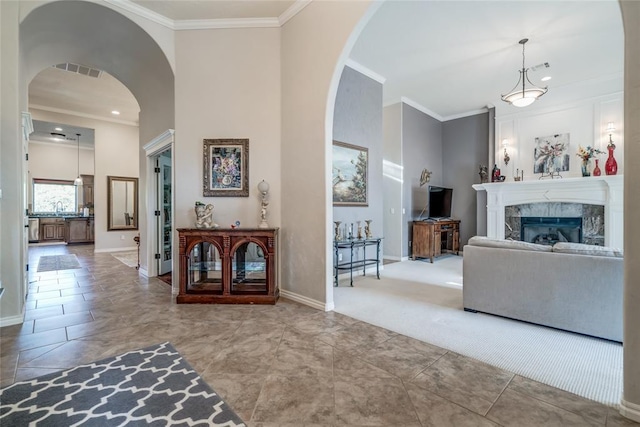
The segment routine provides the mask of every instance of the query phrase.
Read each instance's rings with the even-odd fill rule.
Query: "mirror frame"
[[[131,177],[111,176],[107,176],[107,231],[124,230],[139,230],[138,215],[138,210],[139,206],[138,199],[138,178]],[[112,187],[115,182],[123,182],[127,183],[129,182],[133,183],[134,193],[134,201],[133,199],[134,209],[132,217],[133,222],[133,226],[114,226],[113,223],[114,215],[112,214],[113,206],[113,191]]]

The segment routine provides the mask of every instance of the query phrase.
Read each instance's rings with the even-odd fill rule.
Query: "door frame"
[[[172,234],[172,248],[174,247],[175,237],[175,217],[174,213],[175,205],[175,156],[174,154],[175,132],[172,128],[164,132],[142,147],[147,158],[146,163],[147,177],[146,181],[147,209],[146,233],[147,261],[147,277],[154,277],[158,275],[158,264],[154,257],[155,252],[160,240],[155,213],[155,208],[158,204],[157,180],[154,172],[155,166],[155,158],[161,153],[168,150],[171,150],[171,227],[174,231]],[[177,295],[177,267],[176,259],[172,255],[172,293]]]

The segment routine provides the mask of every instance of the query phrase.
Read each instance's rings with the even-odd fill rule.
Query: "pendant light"
[[[80,158],[80,154],[79,141],[81,134],[77,133],[77,170],[78,174],[77,177],[74,181],[74,185],[77,186],[81,186],[83,185],[83,181],[81,177],[79,172]]]
[[[520,74],[518,82],[511,92],[506,95],[501,95],[502,100],[517,107],[524,107],[530,105],[547,92],[548,87],[541,88],[534,85],[529,79],[527,74],[528,70],[525,66],[525,55],[524,51],[526,42],[528,42],[527,38],[518,41],[522,46],[522,68],[519,72]],[[529,86],[527,88],[527,82]]]

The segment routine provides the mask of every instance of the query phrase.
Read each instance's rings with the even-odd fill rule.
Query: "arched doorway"
[[[71,62],[90,66],[106,71],[125,85],[135,97],[140,105],[139,127],[139,146],[143,145],[168,129],[174,127],[174,75],[166,56],[156,41],[136,23],[111,9],[93,3],[60,1],[46,4],[31,11],[20,25],[21,52],[24,59],[23,80],[29,82],[42,68],[61,62]],[[140,200],[146,200],[146,160],[142,154],[139,161]],[[145,242],[146,216],[145,203],[140,203],[140,220],[141,242]],[[146,260],[147,247],[143,244],[141,248],[141,259]]]

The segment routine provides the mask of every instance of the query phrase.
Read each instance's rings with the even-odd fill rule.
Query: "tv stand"
[[[418,221],[413,221],[412,244],[412,259],[423,258],[429,258],[432,264],[434,258],[440,256],[444,253],[452,253],[459,254],[459,230],[460,220],[449,218],[444,219],[430,219]]]

